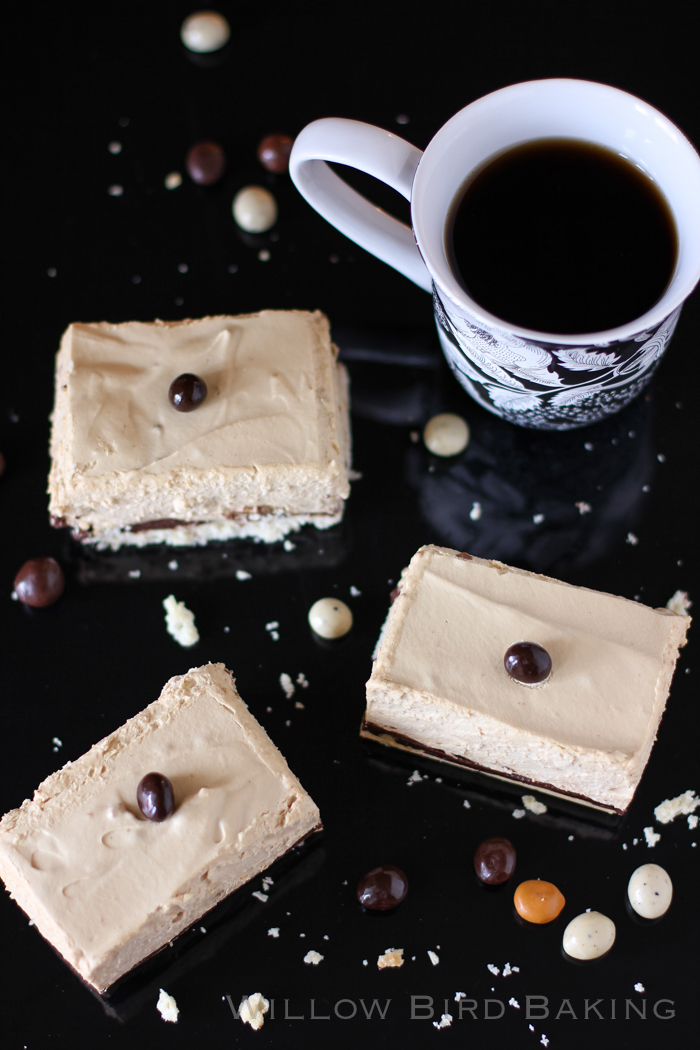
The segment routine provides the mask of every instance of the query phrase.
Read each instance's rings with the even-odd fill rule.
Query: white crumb
[[[207,931],[205,927],[201,926],[200,928],[200,932],[205,935]]]
[[[688,815],[694,812],[696,808],[700,805],[700,800],[691,789],[672,799],[666,799],[654,809],[654,815],[657,822],[665,825],[681,815]]]
[[[166,189],[171,190],[178,188],[182,183],[182,175],[178,172],[174,171],[165,176],[164,183]]]
[[[510,1005],[516,1009],[520,1009],[520,1005],[517,1000],[513,997],[512,996],[509,1000],[509,1005]]]
[[[387,948],[383,954],[378,957],[377,962],[378,969],[389,968],[396,968],[404,965],[403,948]]]
[[[534,515],[532,521],[533,519],[533,523],[538,524],[542,523],[545,519],[545,515],[541,513]]]
[[[314,950],[310,950],[304,957],[304,963],[309,964],[316,966],[324,959],[323,955]]]
[[[303,688],[308,688],[309,683],[304,674],[304,673],[300,672],[296,679],[296,684],[300,685]]]
[[[464,808],[469,809],[471,808],[471,805],[469,801],[465,799],[463,802],[463,804]]]
[[[179,1012],[175,999],[161,988],[157,1004],[157,1008],[165,1022],[177,1023]]]
[[[633,838],[633,842],[632,844],[636,846],[638,844],[639,840],[638,838]]]
[[[428,954],[430,960],[433,966],[437,966],[439,963],[439,957],[433,950],[428,950],[427,954]]]
[[[517,971],[518,968],[512,968],[507,961],[503,969],[503,976],[505,977],[510,976],[512,972]]]
[[[691,831],[696,828],[698,824],[699,819],[697,815],[692,814],[687,816],[688,826]]]
[[[305,938],[306,936],[307,935],[303,932],[299,934],[300,938]]]
[[[414,784],[422,781],[422,777],[418,770],[414,770],[408,779],[407,783],[410,787],[413,783]]]
[[[645,991],[645,987],[639,982],[634,985],[634,990],[638,992],[639,993],[644,993]]]
[[[29,926],[31,927],[35,925],[34,922],[34,920],[29,920],[28,925]]]
[[[587,502],[583,501],[579,501],[575,503],[575,505],[579,511],[580,514],[583,515],[592,511],[592,507]]]
[[[629,532],[626,539],[626,542],[631,545],[637,545],[639,541],[637,536],[631,532]]]
[[[199,641],[199,634],[195,625],[194,614],[186,607],[184,602],[178,602],[173,595],[169,595],[162,603],[166,614],[166,629],[179,644],[184,647],[191,647]]]
[[[474,501],[471,509],[469,513],[470,520],[477,521],[481,519],[482,513],[482,508],[480,502]]]
[[[325,940],[329,940],[329,936],[327,935],[323,935],[323,939]]]
[[[271,638],[275,641],[279,640],[279,634],[277,629],[279,628],[279,622],[275,621],[271,621],[265,625],[265,630],[269,632]]]
[[[628,848],[627,844],[625,843],[622,844],[622,849],[625,850],[629,849]]]
[[[275,881],[271,877],[267,876],[263,876],[262,879],[263,887],[266,891],[270,889],[268,888],[273,885]]]
[[[549,1041],[548,1037],[544,1034],[542,1034],[540,1042],[544,1047],[548,1046],[550,1041]]]
[[[178,561],[173,559],[169,562],[168,563],[168,568],[172,571],[176,571],[179,567]]]
[[[239,1009],[239,1017],[243,1023],[247,1023],[255,1030],[259,1030],[262,1026],[264,1022],[264,1014],[268,1012],[269,1006],[269,1001],[260,994],[262,993],[256,992],[242,1000]]]
[[[568,836],[568,841],[574,841],[574,835],[572,834]]]
[[[660,841],[661,835],[654,831],[653,827],[647,827],[643,829],[648,848],[652,848]]]
[[[286,695],[287,699],[289,699],[295,694],[295,686],[289,674],[285,673],[281,673],[279,679],[279,683]]]
[[[486,968],[495,976],[499,976],[501,972],[499,968],[495,964],[489,963]]]
[[[529,1023],[528,1027],[530,1031],[534,1032],[535,1030],[533,1025]],[[592,446],[591,447],[592,449]]]
[[[538,800],[532,795],[522,795],[522,801],[525,809],[535,814],[540,815],[547,812],[547,806]]]
[[[515,809],[512,813],[513,818],[518,820],[523,818],[526,814],[526,809]]]
[[[451,1014],[447,1013],[443,1013],[439,1022],[437,1021],[432,1021],[433,1025],[436,1029],[440,1029],[451,1026],[453,1018]]]
[[[687,592],[677,590],[672,597],[666,604],[667,609],[675,613],[682,615],[687,615],[692,603],[689,599]]]
[[[368,965],[368,961],[369,960],[365,959],[363,961],[363,966],[367,966]]]
[[[244,570],[238,569],[235,574],[237,580],[242,581],[251,579],[252,575],[248,572]]]
[[[362,592],[358,588],[353,585],[350,585],[349,592],[352,597],[357,597],[361,596]]]
[[[63,745],[62,740],[56,736],[52,737],[53,751],[57,752]]]
[[[283,542],[283,547],[285,551],[289,552],[293,551],[296,547],[295,543],[289,539],[285,539]]]
[[[138,579],[141,575],[141,570],[137,569],[133,570],[130,570],[128,574],[130,578]]]
[[[252,895],[264,903],[268,900],[268,895],[260,891],[257,890],[252,892]]]
[[[304,703],[303,703],[299,701],[295,701],[295,708],[298,709],[304,709],[305,707]]]
[[[466,994],[465,992],[457,991],[454,997],[454,1001],[457,1002],[461,1001],[461,1000],[466,998]]]
[[[350,468],[348,472],[348,477],[349,481],[357,481],[362,480],[363,476],[362,472],[360,472],[352,468]]]

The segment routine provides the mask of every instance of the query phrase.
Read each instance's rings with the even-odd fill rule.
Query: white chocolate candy
[[[573,958],[581,960],[592,960],[604,955],[612,946],[615,940],[616,930],[614,923],[609,918],[602,914],[594,911],[589,911],[581,914],[574,918],[565,929],[563,937],[563,947],[565,952]]]
[[[182,42],[189,50],[199,53],[209,53],[221,49],[228,41],[230,37],[230,28],[228,22],[222,15],[215,11],[204,10],[193,13],[183,22],[180,33]]]
[[[655,919],[665,914],[671,903],[673,892],[672,882],[666,871],[657,864],[650,863],[641,866],[633,872],[628,885],[628,897],[631,906],[636,913],[647,919]]]
[[[429,451],[436,455],[446,457],[457,455],[466,448],[470,438],[469,427],[463,418],[454,414],[444,413],[435,416],[429,420],[424,429],[423,436],[424,442]]]
[[[247,186],[240,190],[236,195],[233,201],[232,208],[234,218],[237,224],[244,230],[251,233],[261,233],[267,231],[275,224],[278,214],[277,204],[272,194],[261,186]]]
[[[351,629],[353,622],[352,612],[346,604],[339,600],[332,598],[324,598],[317,601],[309,610],[308,619],[310,625],[316,634],[326,639],[335,639],[343,636]]]

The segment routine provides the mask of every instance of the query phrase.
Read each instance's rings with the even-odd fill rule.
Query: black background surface
[[[4,602],[0,808],[15,808],[50,773],[154,700],[168,677],[213,659],[233,669],[241,694],[322,809],[324,839],[277,880],[265,905],[243,891],[224,913],[205,920],[115,996],[111,1017],[38,935],[12,900],[0,898],[3,1047],[99,1046],[420,1047],[435,1044],[535,1048],[545,1033],[552,1047],[693,1045],[697,997],[698,852],[685,817],[663,828],[655,850],[643,843],[656,804],[698,784],[694,637],[683,651],[659,737],[634,803],[619,827],[601,831],[557,813],[512,819],[519,798],[433,770],[415,784],[392,752],[373,760],[358,735],[371,656],[393,583],[419,544],[438,541],[662,607],[677,588],[696,594],[697,296],[690,300],[648,395],[610,422],[565,435],[530,435],[488,416],[464,395],[439,361],[429,296],[334,232],[300,198],[286,177],[269,177],[255,161],[255,144],[273,129],[295,134],[310,120],[329,115],[355,117],[401,133],[422,149],[453,112],[491,90],[528,78],[568,76],[599,80],[635,93],[663,111],[699,143],[698,66],[691,4],[670,2],[647,9],[628,3],[355,3],[220,3],[232,26],[232,42],[214,62],[197,60],[180,46],[179,26],[191,9],[184,3],[28,6],[18,19],[3,15],[5,88],[3,347],[0,442],[8,467],[0,485]],[[45,486],[54,356],[63,328],[72,321],[175,319],[266,308],[324,309],[331,319],[353,375],[355,485],[341,529],[300,540],[294,552],[234,546],[222,551],[81,560],[47,521]],[[510,836],[519,853],[515,880],[540,877],[557,883],[568,901],[561,918],[542,929],[524,925],[513,915],[512,888],[487,893],[474,879],[471,856],[482,838],[498,834]],[[15,572],[28,557],[54,554],[67,567],[68,589],[60,605],[37,616],[9,599]],[[668,869],[676,890],[670,914],[654,926],[635,923],[625,911],[625,886],[636,865],[654,860]],[[612,917],[619,933],[612,953],[596,964],[577,966],[561,957],[564,924],[589,906]],[[462,412],[473,427],[473,442],[458,462],[436,462],[410,437],[433,412],[447,408]],[[383,918],[362,913],[353,890],[363,872],[384,861],[400,865],[411,882],[403,908]],[[229,209],[236,189],[251,182],[270,186],[281,214],[273,236],[243,237]],[[307,608],[325,594],[350,603],[356,626],[342,645],[322,649],[306,627]],[[221,184],[202,191],[184,175],[184,155],[200,137],[219,140],[230,160]],[[202,641],[186,652],[166,634],[161,602],[171,591],[195,612]],[[233,1018],[228,1003],[258,990],[275,1002],[275,1015],[256,1033]],[[411,1019],[411,996],[433,996],[436,1020],[448,1004],[454,1024],[437,1032],[427,1019]],[[178,1000],[180,1022],[166,1026],[154,1008],[161,984]],[[414,366],[378,364],[376,348],[417,349]],[[389,946],[404,947],[407,962],[401,970],[378,972],[375,959]],[[305,674],[311,685],[289,702],[278,685],[281,672]],[[405,201],[356,176],[374,199],[404,217]],[[550,1017],[526,1019],[526,996],[547,996]],[[478,1001],[477,1019],[458,1017],[457,990]],[[625,1020],[625,999],[647,1003],[648,1018]],[[384,1020],[363,1017],[373,998],[390,1003]],[[484,1020],[485,998],[504,1002],[504,1017]],[[352,1021],[333,1014],[341,998],[358,1007]],[[163,178],[174,169],[183,172],[183,186],[168,192]],[[486,968],[508,962],[521,972],[495,978]],[[302,962],[311,947],[325,955],[317,969]],[[281,623],[276,643],[264,628],[272,619]],[[232,570],[247,567],[254,578],[240,583]],[[468,516],[475,500],[483,506],[478,523]],[[575,1012],[554,1018],[565,998]],[[583,1006],[598,999],[602,1020]],[[356,360],[369,347],[375,360]]]

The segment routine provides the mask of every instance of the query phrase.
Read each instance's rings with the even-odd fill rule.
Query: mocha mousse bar
[[[41,784],[32,797],[0,820],[0,874],[9,892],[43,935],[82,978],[100,992],[173,939],[222,900],[320,828],[320,812],[238,694],[230,674],[222,664],[209,664],[167,681],[159,699]]]
[[[308,524],[324,529],[340,521],[349,489],[350,445],[347,374],[330,339],[329,322],[320,312],[264,311],[258,314],[174,322],[73,324],[65,332],[57,358],[49,485],[51,524],[70,527],[77,539],[102,549],[159,544],[185,546],[241,537],[272,543]]]
[[[684,645],[690,618],[664,609],[652,609],[635,602],[436,546],[424,546],[404,571],[377,646],[372,673],[367,685],[367,704],[361,734],[380,742],[539,787],[613,813],[623,813],[631,801],[650,754],[667,699],[679,648]]]

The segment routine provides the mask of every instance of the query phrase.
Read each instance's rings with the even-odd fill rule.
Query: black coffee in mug
[[[523,143],[497,155],[471,175],[455,197],[446,226],[447,250],[453,271],[473,300],[491,313],[509,323],[544,332],[572,334],[602,331],[633,321],[652,307],[663,295],[674,273],[678,249],[676,225],[668,204],[654,181],[631,161],[600,145],[566,138],[545,138]]]

